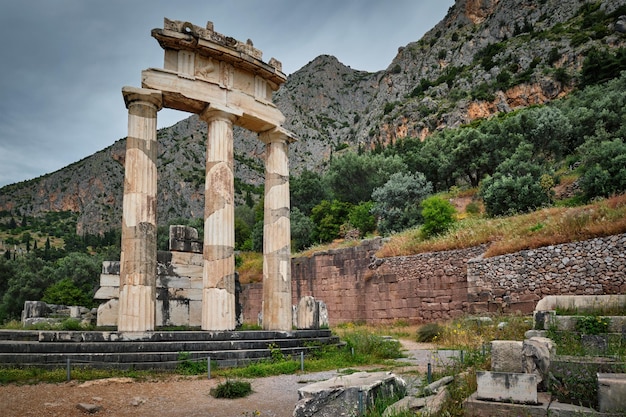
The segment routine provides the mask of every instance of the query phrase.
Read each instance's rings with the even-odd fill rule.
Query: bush
[[[227,398],[231,399],[236,398],[242,398],[252,393],[251,385],[249,382],[237,380],[227,380],[216,387],[210,391],[212,396],[216,398]]]
[[[520,177],[514,177],[510,175],[493,176],[484,180],[483,187],[481,191],[487,213],[493,216],[509,215],[531,211],[540,207],[547,203],[549,199],[547,195],[538,182],[531,175],[527,175]]]
[[[426,238],[444,233],[455,223],[455,208],[450,202],[440,197],[433,196],[426,199],[422,202],[422,210],[423,224],[421,229],[422,233]]]
[[[409,174],[397,173],[392,175],[389,179],[382,187],[376,188],[372,194],[372,199],[376,202],[371,212],[379,218],[378,227],[381,233],[388,234],[401,231],[419,224],[421,217],[419,207],[420,202],[427,196],[432,193],[432,185],[422,173]]]
[[[598,144],[590,141],[581,146],[580,150],[583,155],[583,159],[584,173],[580,182],[582,188],[587,199],[591,199],[597,197],[605,197],[626,191],[626,144],[619,139],[611,141],[604,141]]]
[[[577,331],[587,335],[596,335],[600,334],[607,333],[609,328],[610,320],[608,317],[592,316],[582,316],[577,319],[576,326]]]
[[[417,336],[416,340],[419,342],[431,342],[435,341],[437,337],[441,334],[443,330],[442,326],[436,323],[428,323],[418,328],[417,332]]]

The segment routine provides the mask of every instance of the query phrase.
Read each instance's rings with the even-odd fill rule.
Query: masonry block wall
[[[311,256],[292,259],[292,291],[294,305],[303,296],[310,295],[327,303],[330,325],[348,322],[386,323],[402,320],[410,322],[426,322],[453,318],[465,313],[514,312],[531,313],[540,299],[547,295],[576,294],[626,294],[626,234],[552,246],[490,258],[482,258],[486,245],[467,249],[379,259],[374,256],[382,241],[378,239],[368,241],[356,247],[319,252]],[[245,322],[256,322],[260,308],[261,283],[245,285],[242,296]]]
[[[439,252],[381,259],[376,259],[374,254],[380,248],[380,239],[362,246],[341,250],[318,253],[309,258],[294,259],[292,264],[293,298],[310,295],[327,303],[330,325],[351,321],[378,324],[398,321],[417,322],[451,318],[461,315],[466,307],[467,293],[466,264],[468,260],[485,251],[483,247],[457,251]]]
[[[538,301],[548,295],[585,295],[608,294],[626,294],[626,233],[602,238],[551,246],[484,259],[479,258],[468,261],[468,297],[470,312],[491,311],[514,311],[531,312]]]

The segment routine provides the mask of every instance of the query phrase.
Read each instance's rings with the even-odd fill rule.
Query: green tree
[[[363,237],[375,231],[377,223],[376,218],[371,212],[375,204],[371,201],[366,202],[362,202],[352,207],[351,208],[348,214],[348,220],[350,224],[358,230],[361,237]]]
[[[536,162],[533,153],[534,148],[532,144],[522,143],[511,157],[498,166],[494,175],[486,178],[481,185],[481,192],[487,213],[494,216],[506,215],[530,211],[548,204],[550,200],[549,195],[542,186],[542,177],[547,171],[541,163]]]
[[[583,158],[583,175],[581,179],[581,187],[587,199],[591,199],[595,197],[605,197],[626,191],[626,144],[619,139],[609,141],[605,141],[598,144],[592,142],[588,142],[580,148]]]
[[[312,171],[304,170],[300,176],[292,178],[290,181],[290,202],[292,208],[297,208],[305,215],[310,215],[312,208],[323,200],[329,198],[327,187],[324,185],[322,176]]]
[[[354,204],[371,200],[372,190],[385,184],[392,174],[399,172],[407,172],[406,165],[399,156],[385,156],[381,154],[367,154],[359,155],[355,153],[348,153],[343,156],[332,160],[325,178],[330,186],[334,199]]]
[[[456,211],[454,207],[449,201],[437,196],[431,196],[422,201],[422,212],[423,224],[421,228],[421,232],[426,238],[444,233],[456,222],[455,215]]]
[[[332,201],[324,200],[314,207],[312,210],[311,218],[315,225],[315,230],[313,236],[313,240],[317,242],[330,242],[339,237],[340,228],[342,224],[346,223],[351,204],[336,199]]]
[[[91,306],[93,303],[92,294],[87,293],[77,287],[73,281],[68,277],[49,286],[44,292],[41,300],[50,304],[56,304],[70,306]]]
[[[307,216],[296,207],[291,210],[290,218],[291,222],[291,246],[293,251],[296,252],[300,251],[310,246],[313,242],[313,237],[315,226],[312,219]]]
[[[421,222],[421,218],[419,206],[422,200],[432,193],[432,185],[422,173],[409,174],[401,173],[397,173],[392,175],[384,185],[374,190],[372,194],[374,205],[372,212],[378,219],[378,230],[384,234],[388,234],[406,229],[415,226]]]

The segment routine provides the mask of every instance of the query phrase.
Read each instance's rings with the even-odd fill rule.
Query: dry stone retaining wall
[[[626,233],[602,238],[551,246],[484,259],[480,258],[470,260],[468,264],[468,298],[472,311],[519,310],[523,312],[531,312],[538,301],[548,295],[566,295],[626,294]]]
[[[626,234],[551,246],[490,258],[482,258],[486,245],[467,249],[379,259],[374,256],[383,242],[378,238],[356,247],[320,252],[308,257],[292,259],[292,292],[294,305],[301,297],[310,295],[327,303],[330,325],[346,322],[386,323],[401,320],[412,322],[441,320],[467,313],[500,312],[515,312],[531,313],[539,300],[547,295],[582,294],[626,294]],[[261,283],[244,287],[243,299],[245,321],[255,320],[260,310],[260,299]]]

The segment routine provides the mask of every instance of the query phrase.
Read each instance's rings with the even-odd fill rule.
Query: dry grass
[[[239,276],[240,284],[247,284],[255,282],[261,282],[263,278],[263,254],[255,252],[242,252],[238,255],[242,258],[242,264],[237,269]]]
[[[465,317],[449,321],[441,325],[441,332],[433,341],[439,348],[464,349],[477,349],[494,340],[524,340],[524,333],[532,328],[532,318],[517,315],[511,315],[507,316],[499,316],[491,317],[489,322],[481,319],[469,317]],[[499,328],[499,323],[507,323]]]
[[[626,232],[626,193],[584,206],[569,208],[553,208],[543,209],[532,213],[504,218],[468,218],[459,222],[446,235],[426,240],[422,239],[418,228],[394,236],[377,252],[377,257],[387,257],[407,255],[426,252],[460,249],[486,244],[490,244],[484,256],[489,257],[546,246],[618,234]]]
[[[362,242],[357,239],[337,239],[330,243],[315,245],[301,252],[295,253],[294,252],[293,257],[309,257],[313,255],[318,252],[328,251],[329,250],[345,248],[358,246]]]

